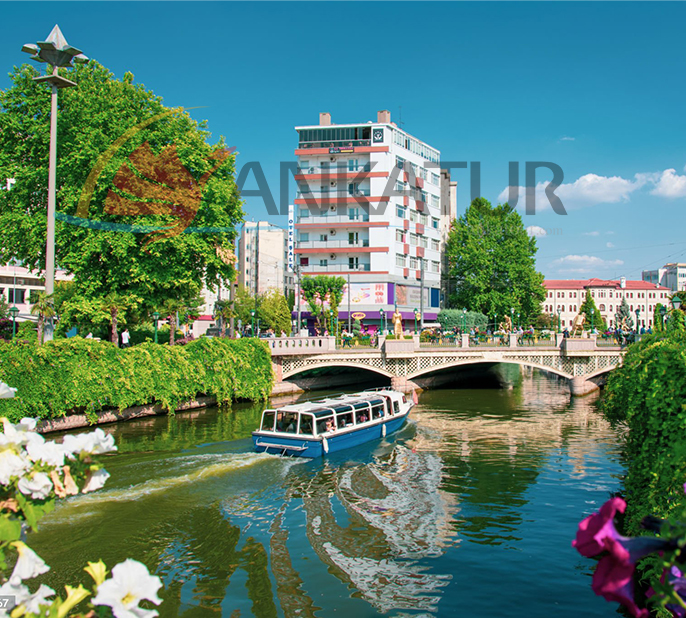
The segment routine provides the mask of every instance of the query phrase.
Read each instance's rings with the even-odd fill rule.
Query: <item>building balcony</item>
[[[369,203],[386,202],[390,201],[390,196],[384,196],[352,195],[344,193],[342,195],[334,193],[328,194],[315,195],[311,193],[301,194],[295,199],[295,204],[303,206],[311,205],[320,207],[324,205],[347,204],[359,204],[364,205]]]
[[[371,139],[366,139],[364,140],[339,140],[315,142],[299,142],[298,148],[302,149],[339,148],[343,149],[359,147],[371,146]]]
[[[327,225],[337,223],[347,223],[351,224],[367,222],[369,221],[369,215],[365,213],[341,215],[333,215],[327,210],[322,213],[311,213],[307,215],[297,215],[296,224],[315,224],[322,227],[326,227]]]
[[[295,251],[299,249],[318,248],[329,248],[333,251],[339,251],[347,249],[353,249],[369,247],[369,239],[362,239],[352,242],[347,239],[336,240],[329,239],[325,240],[296,241]]]
[[[328,264],[324,266],[314,263],[306,265],[300,264],[301,274],[324,273],[328,273],[335,272],[339,273],[344,272],[371,272],[371,264],[357,264],[352,266],[346,263],[336,264]]]
[[[307,191],[297,191],[296,196],[297,199],[317,199],[321,198],[325,200],[330,197],[341,198],[370,197],[370,189],[366,188],[361,188],[352,193],[347,188],[331,187],[325,187]]]
[[[295,253],[300,255],[311,254],[327,254],[325,253],[338,254],[387,253],[390,247],[385,246],[371,247],[367,244],[363,245],[361,241],[358,245],[340,242],[339,244],[328,241],[311,241],[306,243],[302,241],[294,250]]]

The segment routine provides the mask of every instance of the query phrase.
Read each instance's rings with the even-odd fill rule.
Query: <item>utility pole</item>
[[[347,287],[348,301],[347,305],[348,313],[348,333],[352,333],[351,312],[351,292],[350,273],[348,273],[347,278]]]
[[[295,270],[297,277],[297,293],[296,297],[297,309],[297,316],[296,335],[299,336],[301,329],[301,298],[300,269],[300,265],[296,265]]]

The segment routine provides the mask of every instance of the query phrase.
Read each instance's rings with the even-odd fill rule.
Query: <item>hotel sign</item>
[[[333,154],[354,153],[356,149],[352,146],[347,146],[345,147],[330,147],[329,150],[329,154]]]
[[[295,260],[294,255],[294,219],[295,221],[294,212],[294,205],[290,204],[288,208],[288,217],[287,240],[287,271],[291,273],[294,271]]]

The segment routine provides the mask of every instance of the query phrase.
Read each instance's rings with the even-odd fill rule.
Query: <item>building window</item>
[[[326,259],[320,259],[319,264],[319,266],[325,267],[328,266],[328,260]]]
[[[328,235],[326,234],[320,234],[319,240],[323,242],[329,241],[328,240]]]
[[[308,209],[300,209],[299,212],[300,218],[308,218],[310,213]]]
[[[409,261],[411,270],[412,269],[418,269],[419,265],[418,263],[418,259],[415,257],[410,257]]]
[[[8,303],[13,304],[24,304],[25,300],[25,289],[20,289],[10,288],[8,291]]]
[[[439,227],[439,219],[434,217],[432,217],[432,226],[434,229],[438,229]]]
[[[396,266],[401,267],[405,267],[407,263],[406,256],[402,254],[396,254]]]
[[[418,212],[414,210],[410,210],[410,215],[409,217],[411,222],[415,223],[418,222],[418,217],[419,213]]]
[[[406,242],[405,236],[405,232],[402,230],[396,230],[396,241],[404,243]]]
[[[359,258],[357,257],[350,257],[349,260],[349,269],[352,270],[357,270],[359,266]]]
[[[305,233],[301,232],[299,235],[299,238],[301,242],[309,242],[309,233]],[[248,259],[250,258],[245,258]]]
[[[418,242],[418,238],[417,234],[413,233],[410,233],[410,245],[415,246],[417,246]]]
[[[424,248],[428,248],[428,239],[424,236],[419,236],[419,240],[420,246]]]
[[[439,251],[439,241],[435,239],[431,239],[431,249],[434,251]]]
[[[300,260],[300,265],[303,266],[308,266],[309,264],[309,258],[307,257],[301,257]]]
[[[349,207],[348,210],[348,219],[351,220],[358,220],[359,218],[359,209],[357,208]]]
[[[432,273],[438,273],[439,271],[439,262],[435,261],[431,261],[430,264],[430,269]]]
[[[405,207],[398,205],[396,207],[396,214],[398,218],[405,219],[407,210]]]

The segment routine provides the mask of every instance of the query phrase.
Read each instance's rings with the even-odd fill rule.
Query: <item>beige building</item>
[[[642,272],[642,280],[658,284],[668,288],[674,292],[686,290],[686,263],[668,263],[661,268],[654,270],[646,270]]]
[[[668,305],[672,293],[669,288],[645,281],[627,281],[624,277],[617,281],[592,278],[584,280],[547,280],[543,282],[548,294],[542,304],[542,312],[554,316],[555,326],[559,315],[561,329],[570,328],[588,293],[592,296],[596,305],[608,327],[615,327],[615,315],[618,311],[623,299],[626,299],[634,322],[636,321],[636,310],[639,310],[639,327],[652,328],[655,308],[657,304]]]
[[[282,293],[286,293],[286,230],[264,221],[245,222],[241,234],[239,242],[238,269],[238,280],[239,286],[248,288],[254,294],[262,294],[272,289],[276,289]]]

